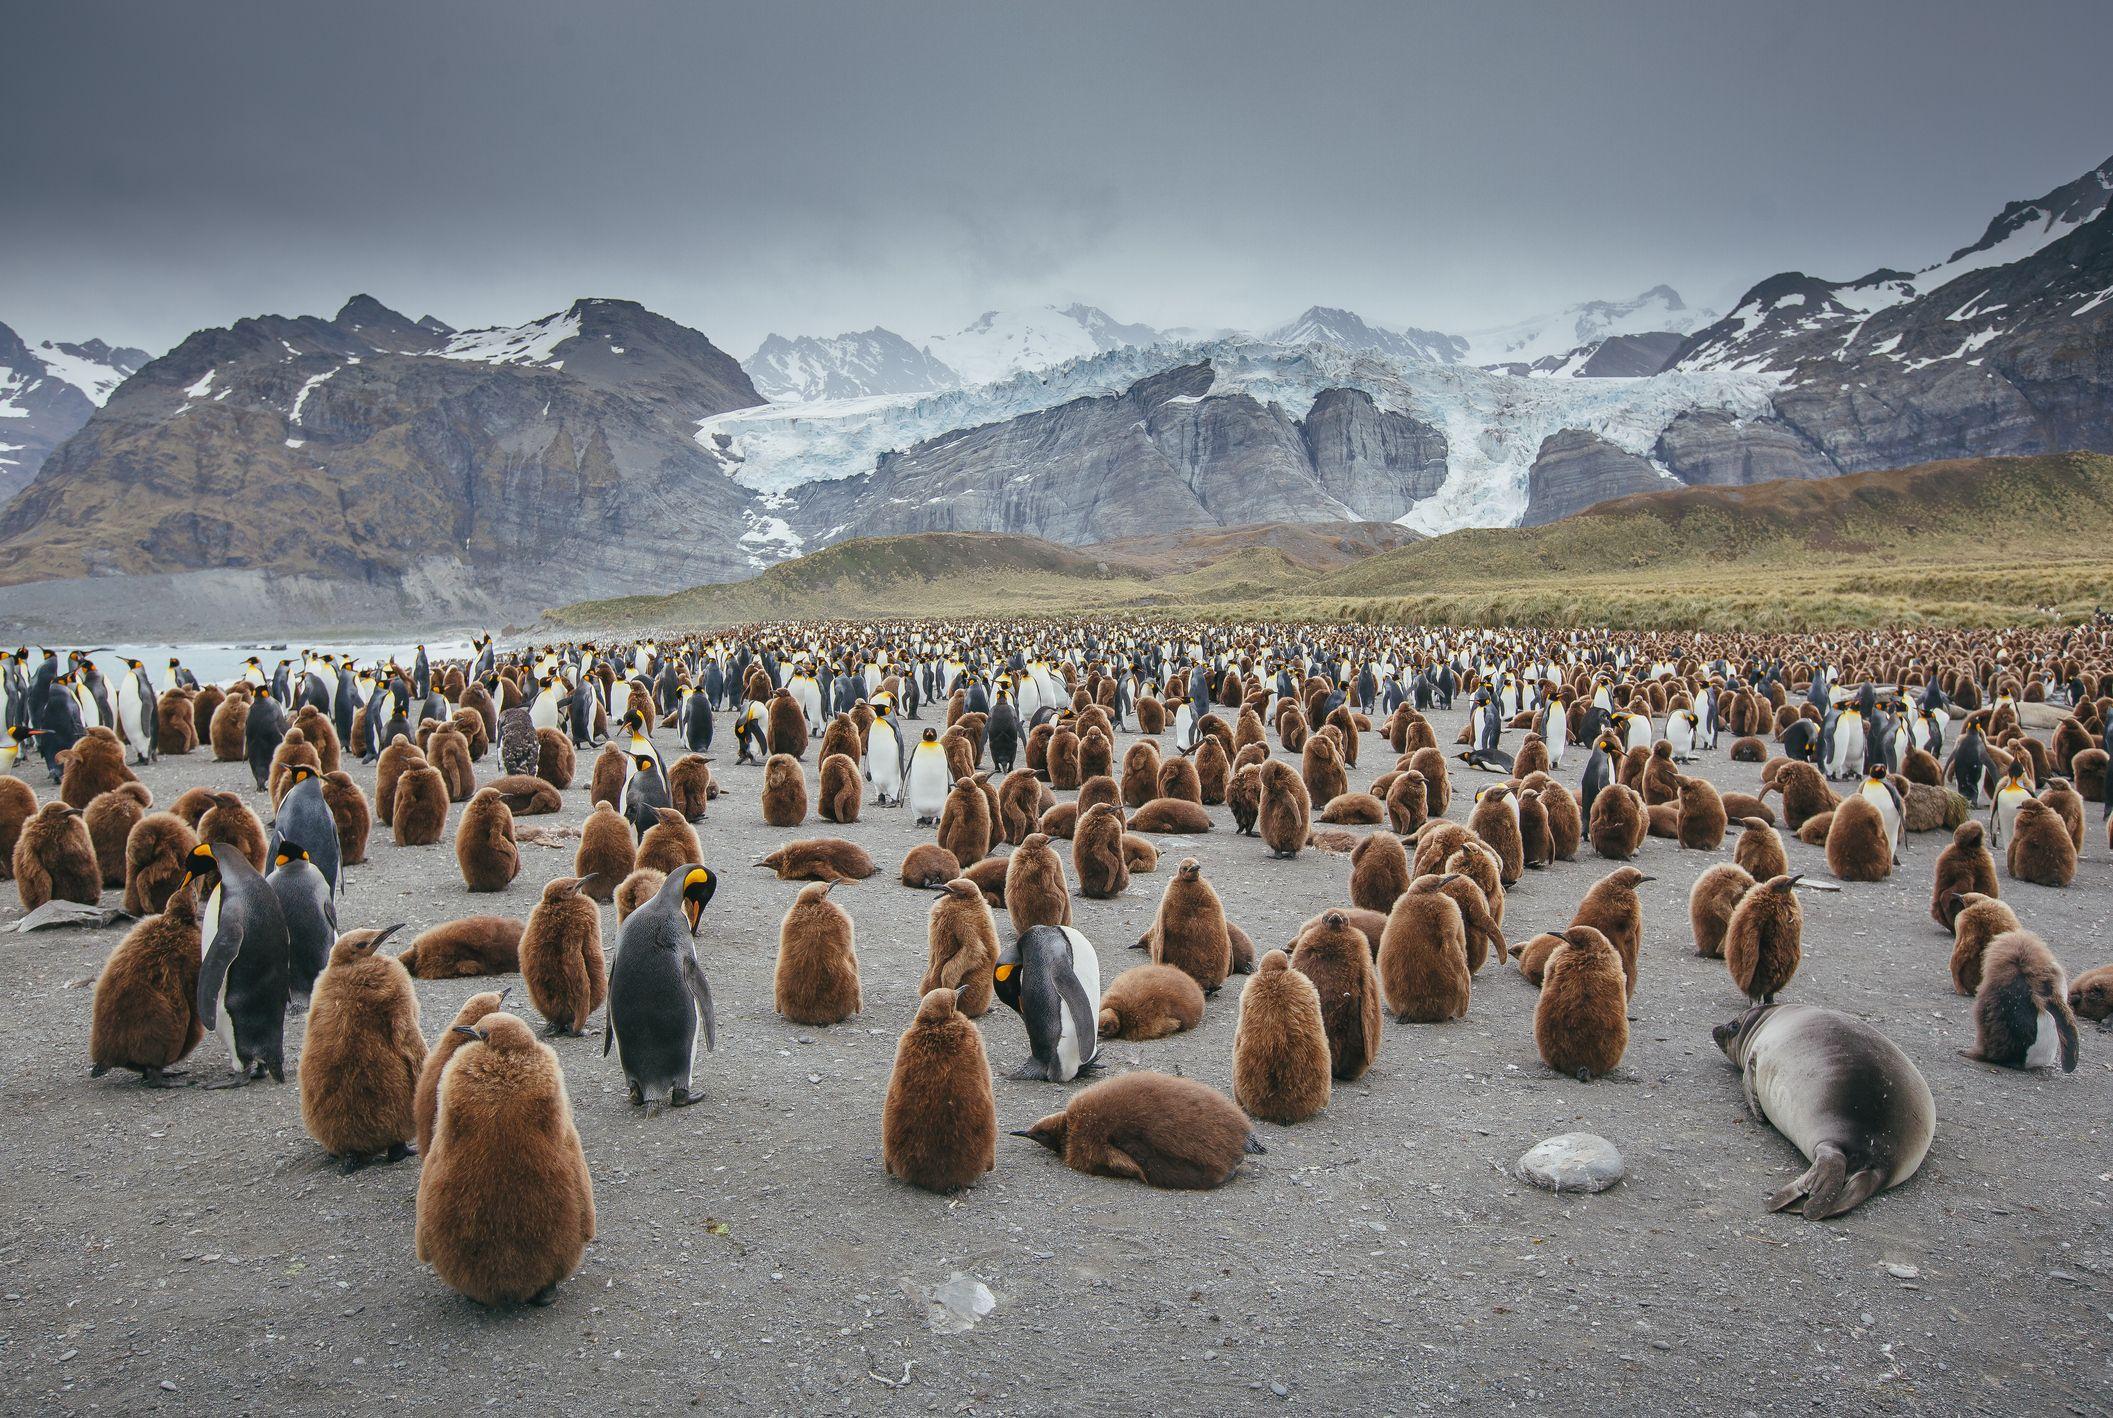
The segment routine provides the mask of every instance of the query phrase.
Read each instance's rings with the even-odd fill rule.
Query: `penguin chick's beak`
[[[464,1025],[453,1026],[453,1032],[471,1039],[482,1041],[487,1037],[484,1032],[472,1026]]]

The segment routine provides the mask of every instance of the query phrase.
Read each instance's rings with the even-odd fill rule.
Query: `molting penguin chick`
[[[1722,958],[1725,934],[1732,914],[1741,899],[1755,884],[1754,877],[1736,863],[1720,863],[1709,868],[1699,875],[1690,891],[1689,914],[1697,955],[1706,958]]]
[[[521,862],[514,834],[513,815],[502,795],[489,785],[479,790],[461,812],[454,843],[462,876],[471,893],[503,891],[519,873]]]
[[[2077,861],[2076,846],[2058,811],[2037,799],[2027,799],[2018,806],[2007,851],[2006,867],[2012,879],[2055,888],[2068,887],[2075,876]]]
[[[1553,1070],[1585,1081],[1612,1071],[1624,1055],[1628,1039],[1626,974],[1623,960],[1602,933],[1590,927],[1573,925],[1560,933],[1564,943],[1548,957],[1534,1017],[1535,1041],[1543,1062]]]
[[[583,878],[559,878],[547,884],[520,935],[520,967],[529,1000],[553,1034],[582,1035],[592,1013],[603,1004],[608,989],[598,907],[587,887],[592,884]]]
[[[93,1077],[115,1069],[137,1071],[143,1084],[152,1087],[170,1086],[164,1075],[195,1048],[204,1034],[195,1006],[201,955],[196,899],[187,888],[174,889],[161,914],[145,918],[134,925],[111,955],[94,985],[89,1046]]]
[[[1571,925],[1589,927],[1600,933],[1615,951],[1622,964],[1627,980],[1627,996],[1633,999],[1639,976],[1639,961],[1642,927],[1642,909],[1635,887],[1655,879],[1632,867],[1623,867],[1612,872],[1589,888],[1573,917]]]
[[[1188,973],[1171,965],[1147,964],[1125,970],[1108,983],[1100,998],[1098,1032],[1101,1037],[1140,1041],[1157,1039],[1198,1027],[1202,1021],[1205,1007],[1204,991]]]
[[[1992,893],[1961,893],[1952,905],[1954,946],[1950,959],[1950,969],[1956,993],[1967,996],[1976,994],[1981,983],[1984,957],[1988,945],[1999,936],[2024,929],[2014,911]]]
[[[1466,925],[1458,903],[1445,890],[1451,876],[1432,878],[1430,888],[1403,893],[1393,904],[1379,945],[1377,968],[1388,1008],[1403,1022],[1443,1022],[1467,1014],[1472,975],[1467,956]]]
[[[954,990],[941,987],[925,992],[913,1022],[899,1040],[883,1108],[882,1123],[883,1164],[890,1175],[929,1191],[952,1192],[969,1186],[994,1168],[997,1127],[991,1074],[979,1030],[958,1007]]]
[[[56,800],[44,804],[24,825],[14,847],[12,869],[23,911],[32,911],[54,899],[92,906],[98,903],[102,888],[102,870],[80,809]]]
[[[351,1171],[378,1154],[393,1162],[408,1156],[417,1131],[413,1104],[426,1053],[411,977],[397,960],[377,953],[377,947],[400,927],[354,931],[339,937],[314,987],[300,1061],[299,1086],[304,1127],[332,1157],[343,1159]]]
[[[1894,852],[1892,838],[1881,811],[1860,792],[1843,799],[1835,809],[1825,840],[1825,848],[1828,870],[1839,880],[1851,882],[1875,882],[1885,880],[1890,874]]]
[[[574,875],[584,881],[584,891],[597,902],[608,902],[616,887],[635,869],[636,847],[630,823],[610,804],[602,803],[596,806],[581,828],[580,844],[575,854]]]
[[[771,756],[765,763],[761,798],[763,819],[768,826],[780,828],[797,827],[803,823],[808,812],[808,797],[803,771],[798,760],[789,754],[778,753]]]
[[[1272,758],[1261,766],[1261,794],[1256,826],[1257,834],[1277,858],[1294,858],[1306,844],[1310,830],[1312,800],[1304,780],[1288,764]]]
[[[1983,975],[1975,1000],[1976,1047],[1965,1056],[2000,1066],[2019,1069],[2051,1068],[2058,1062],[2064,1072],[2075,1071],[2079,1048],[2076,1024],[2067,995],[2068,986],[2062,967],[2042,940],[2026,931],[2013,931],[1992,940],[1983,958]]]
[[[1985,828],[1978,822],[1969,821],[1955,828],[1952,840],[1939,854],[1934,873],[1930,913],[1933,920],[1948,931],[1952,930],[1961,904],[1959,898],[1969,891],[1992,897],[1999,894],[1993,858],[1987,848]]]
[[[1794,891],[1802,876],[1784,875],[1756,884],[1742,897],[1728,921],[1722,952],[1733,982],[1755,1003],[1772,1003],[1776,994],[1792,980],[1801,961],[1802,909]]]
[[[416,1132],[416,1150],[423,1155],[430,1155],[432,1135],[436,1124],[440,1080],[447,1064],[464,1043],[476,1036],[468,1027],[503,1009],[511,987],[474,994],[463,1004],[447,1028],[443,1029],[427,1053],[419,1075],[413,1109]]]
[[[1323,1110],[1330,1100],[1332,1059],[1318,992],[1306,975],[1291,968],[1289,958],[1282,950],[1271,950],[1260,959],[1255,976],[1242,991],[1234,1044],[1234,1098],[1254,1117],[1287,1126],[1304,1120]]]
[[[781,924],[774,983],[775,1008],[779,1014],[796,1023],[825,1026],[842,1022],[860,1012],[861,998],[852,917],[828,896],[835,883],[824,881],[805,886]]]
[[[2100,966],[2080,974],[2072,983],[2069,995],[2070,1006],[2076,1015],[2096,1021],[2103,1026],[2109,1018],[2113,1018],[2113,966]]]
[[[520,1019],[499,1011],[463,1027],[472,1033],[441,1074],[432,1146],[421,1170],[416,1205],[415,1248],[418,1260],[431,1264],[444,1283],[485,1305],[549,1302],[557,1285],[576,1270],[595,1229],[592,1185],[557,1057]]]
[[[1015,1135],[1030,1138],[1058,1153],[1068,1167],[1086,1174],[1136,1180],[1167,1189],[1210,1189],[1230,1181],[1248,1152],[1263,1150],[1244,1111],[1208,1085],[1146,1070],[1107,1079],[1075,1094],[1064,1111],[1047,1117]]]
[[[1004,880],[1004,901],[1016,934],[1038,925],[1069,925],[1072,920],[1072,911],[1062,863],[1043,832],[1034,832],[1008,857]]]

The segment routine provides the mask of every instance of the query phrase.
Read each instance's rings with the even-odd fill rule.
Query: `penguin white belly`
[[[908,804],[917,820],[936,819],[942,811],[949,787],[947,765],[943,750],[921,747],[913,756],[908,781]]]
[[[1642,747],[1646,749],[1652,747],[1653,731],[1650,719],[1646,716],[1639,714],[1630,720],[1626,746],[1631,749]]]
[[[1668,723],[1667,737],[1676,759],[1685,757],[1691,754],[1693,743],[1691,730],[1684,720],[1675,720]]]
[[[1083,1062],[1093,1057],[1097,1048],[1100,989],[1100,976],[1097,954],[1085,937],[1074,928],[1060,927],[1070,944],[1072,972],[1082,988],[1086,1001],[1086,1018],[1076,1019],[1068,1007],[1062,1009],[1061,1029],[1057,1045],[1058,1081],[1067,1082],[1076,1077]]]
[[[2004,791],[1999,794],[1996,806],[1999,828],[1998,836],[2006,841],[2013,835],[2015,819],[2028,794],[2014,791]]]
[[[900,803],[902,791],[902,777],[899,757],[892,742],[885,745],[876,743],[868,756],[869,773],[875,789],[877,800],[883,803]]]
[[[554,697],[547,695],[539,695],[531,710],[531,723],[538,730],[546,728],[559,729],[561,721]]]
[[[2050,1013],[2045,1008],[2037,1012],[2035,1039],[2025,1054],[2024,1067],[2031,1069],[2050,1068],[2056,1065],[2059,1059],[2060,1041]]]
[[[1865,735],[1860,721],[1845,721],[1837,724],[1834,760],[1829,769],[1831,776],[1842,776],[1848,773],[1854,765],[1860,764],[1865,754]]]

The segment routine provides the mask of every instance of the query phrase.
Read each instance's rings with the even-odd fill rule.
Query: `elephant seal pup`
[[[1812,1005],[1765,1004],[1713,1029],[1713,1037],[1728,1058],[1742,1069],[1747,1102],[1754,1113],[1777,1128],[1812,1161],[1810,1169],[1770,1198],[1768,1210],[1782,1210],[1802,1198],[1806,1220],[1821,1220],[1849,1211],[1873,1195],[1911,1178],[1927,1154],[1934,1134],[1935,1108],[1928,1084],[1911,1060],[1878,1030],[1846,1014]]]

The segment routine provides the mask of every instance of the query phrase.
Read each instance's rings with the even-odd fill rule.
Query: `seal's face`
[[[1727,1058],[1743,1067],[1743,1051],[1754,1030],[1772,1006],[1760,1005],[1752,1008],[1738,1018],[1715,1026],[1712,1031],[1712,1037]]]

